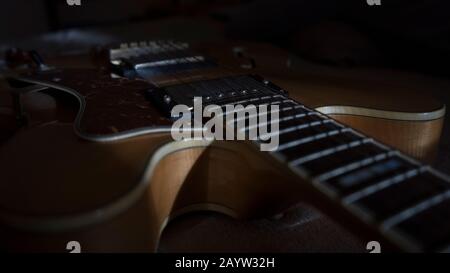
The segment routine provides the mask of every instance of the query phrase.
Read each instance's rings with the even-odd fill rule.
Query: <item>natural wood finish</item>
[[[246,61],[235,57],[232,48],[239,48],[245,52],[248,58],[256,59],[257,66],[252,70],[240,69],[241,73],[259,73],[265,76],[288,91],[291,97],[313,108],[319,108],[327,106],[355,106],[370,110],[372,109],[386,111],[389,119],[379,119],[371,115],[371,111],[365,111],[366,116],[347,114],[333,115],[333,112],[327,113],[345,123],[351,121],[348,125],[366,134],[382,141],[416,158],[430,162],[434,159],[442,130],[444,104],[429,96],[429,89],[445,88],[448,84],[436,79],[414,74],[396,71],[385,71],[365,69],[360,70],[333,68],[310,64],[311,70],[295,70],[288,67],[290,56],[286,51],[267,44],[243,42],[230,42],[218,44],[212,43],[195,45],[194,48],[210,56],[214,56],[222,67],[226,67],[225,72],[235,71],[239,64]],[[438,112],[439,118],[423,121],[424,113]],[[406,114],[411,117],[410,121],[401,120],[397,113]]]
[[[431,163],[435,159],[443,125],[443,118],[430,121],[418,122],[391,120],[376,118],[359,116],[345,115],[329,115],[333,118],[351,127],[356,128],[368,135],[411,156],[426,162]]]
[[[289,92],[289,96],[312,108],[316,109],[328,106],[351,106],[360,107],[365,116],[346,113],[337,115],[331,111],[328,115],[368,135],[421,160],[431,163],[436,154],[444,120],[444,105],[430,96],[430,90],[435,89],[450,88],[449,84],[440,80],[411,73],[385,70],[335,68],[306,63],[301,67],[288,67],[291,57],[287,51],[266,44],[245,42],[230,42],[220,45],[215,44],[202,44],[196,46],[199,50],[217,58],[222,65],[230,67],[236,67],[236,61],[243,61],[236,58],[233,54],[232,48],[240,47],[250,57],[256,60],[257,66],[248,72],[261,74]],[[386,111],[389,119],[371,116],[371,109]],[[439,118],[422,121],[424,113],[438,112]],[[401,120],[398,113],[407,114],[411,117],[410,121]]]
[[[252,69],[240,69],[249,73],[260,74],[289,91],[290,95],[307,105],[314,108],[325,106],[360,106],[366,108],[400,112],[419,113],[428,112],[442,108],[443,104],[431,97],[431,90],[450,89],[450,83],[437,78],[429,77],[420,74],[384,69],[357,68],[357,69],[325,66],[298,60],[288,52],[269,44],[235,41],[236,42],[204,43],[193,46],[199,51],[214,57],[223,67],[228,67],[227,71],[232,71],[247,61],[236,57],[233,53],[233,48],[242,48],[248,57],[253,58],[256,62],[256,67]]]
[[[352,105],[370,109],[370,108],[379,109],[390,111],[394,109],[393,102],[398,102],[399,110],[397,111],[408,110],[408,114],[417,115],[417,121],[406,121],[396,119],[396,111],[391,112],[390,119],[384,119],[368,116],[362,116],[349,114],[345,115],[340,114],[326,113],[330,116],[369,136],[379,140],[421,160],[429,162],[433,161],[437,151],[443,125],[444,117],[438,119],[427,121],[421,121],[420,119],[424,112],[414,112],[418,107],[420,101],[427,101],[423,103],[429,108],[422,108],[427,113],[431,111],[438,110],[443,106],[435,100],[417,92],[412,92],[407,95],[402,91],[386,88],[379,91],[367,92],[361,88],[350,88],[344,89],[338,85],[336,86],[331,84],[314,86],[312,83],[305,83],[301,81],[288,80],[284,79],[273,79],[279,85],[289,91],[291,97],[313,108],[318,108],[329,105]],[[367,97],[368,104],[364,106],[361,104],[367,93]],[[398,92],[403,93],[404,97],[398,97]],[[410,104],[411,108],[407,109]],[[386,108],[382,107],[386,104]]]
[[[322,209],[340,222],[356,229],[358,234],[376,234],[374,230],[367,229],[332,201],[313,189],[311,185],[302,181],[283,165],[278,164],[270,157],[244,142],[219,142],[202,147],[194,143],[179,147],[180,143],[173,143],[169,134],[149,134],[128,140],[108,143],[98,143],[81,140],[74,135],[72,123],[58,121],[60,114],[56,110],[53,122],[41,123],[16,130],[13,136],[0,145],[0,165],[2,169],[2,182],[0,186],[0,242],[8,251],[65,251],[67,241],[78,240],[82,245],[82,250],[87,252],[142,251],[155,251],[162,227],[173,217],[191,210],[212,209],[237,217],[245,218],[271,214],[282,210],[299,200],[307,201]],[[332,82],[323,85],[323,78],[298,77],[295,73],[286,74],[273,68],[271,79],[291,92],[294,98],[313,107],[341,104],[382,108],[392,90],[383,89],[387,93],[375,101],[364,103],[364,85],[372,85],[366,82],[356,88],[351,83],[339,86]],[[428,157],[440,134],[442,120],[418,123],[350,116],[337,117],[344,122],[353,123],[357,129],[372,131],[372,136],[383,137],[394,144],[420,156]],[[51,229],[44,231],[30,231],[37,222],[76,216],[85,213],[93,213],[92,221],[82,222],[55,232]],[[116,204],[140,185],[146,185],[135,199],[130,198],[123,209],[107,210],[108,206]],[[408,111],[431,111],[442,106],[433,102],[423,102],[423,107],[418,103]],[[12,222],[19,215],[30,223],[18,229]],[[401,111],[407,109],[408,101],[399,101]],[[410,141],[420,145],[413,150]],[[428,96],[418,96],[426,101]],[[397,110],[389,107],[385,110]]]
[[[68,126],[51,124],[38,129],[34,128],[20,133],[2,146],[0,162],[7,172],[4,181],[14,181],[13,187],[8,183],[1,183],[1,221],[7,224],[16,215],[41,219],[49,217],[70,216],[99,209],[117,201],[118,197],[137,185],[143,177],[144,169],[152,162],[158,162],[149,178],[149,184],[141,195],[123,212],[118,211],[110,216],[98,215],[98,219],[90,224],[80,223],[79,227],[65,228],[56,232],[27,231],[22,228],[12,229],[9,224],[0,228],[0,240],[9,251],[65,251],[65,243],[74,239],[81,243],[85,252],[135,251],[155,251],[160,233],[168,219],[191,210],[211,209],[241,218],[269,215],[287,208],[302,196],[292,189],[296,184],[288,183],[283,172],[274,165],[270,165],[243,142],[219,142],[207,147],[176,150],[159,158],[154,158],[157,150],[171,144],[169,135],[149,135],[132,142],[122,142],[111,144],[99,144],[86,142],[73,137]],[[53,162],[43,161],[42,151],[46,151],[46,159],[50,158]],[[7,149],[16,149],[12,157],[3,157],[11,154]],[[34,222],[30,220],[27,229],[34,229]],[[39,143],[38,147],[33,148],[28,143]],[[26,139],[31,138],[38,142],[31,142]],[[29,155],[25,158],[20,157],[25,153]]]

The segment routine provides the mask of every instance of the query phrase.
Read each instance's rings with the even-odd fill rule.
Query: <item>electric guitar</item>
[[[289,97],[283,88],[259,76],[225,73],[204,79],[188,75],[189,81],[176,74],[176,81],[156,86],[143,79],[130,79],[114,76],[107,70],[67,69],[40,69],[10,78],[19,115],[23,116],[21,97],[36,92],[75,98],[78,105],[74,122],[45,122],[23,127],[0,146],[0,161],[3,176],[0,185],[0,238],[7,250],[64,251],[68,241],[80,241],[84,251],[100,252],[119,251],[152,251],[156,249],[160,233],[170,219],[188,211],[204,209],[218,211],[237,218],[257,217],[277,212],[301,200],[309,202],[360,235],[375,238],[395,250],[412,251],[448,251],[449,243],[450,186],[448,177],[393,149]],[[171,106],[192,101],[192,96],[200,97],[209,105],[278,105],[280,119],[279,148],[271,152],[259,152],[260,141],[216,141],[197,139],[174,141],[170,133],[173,122],[169,110]],[[57,109],[54,114],[61,121],[70,120],[70,114]]]
[[[448,84],[442,84],[435,80],[411,74],[395,71],[336,69],[310,64],[303,64],[298,68],[294,68],[292,57],[285,51],[267,44],[243,42],[204,43],[191,45],[184,43],[169,43],[165,45],[166,52],[150,55],[145,43],[137,43],[121,44],[119,47],[108,49],[107,57],[103,57],[103,63],[112,63],[115,71],[124,76],[141,77],[158,86],[170,85],[182,81],[203,80],[225,74],[246,73],[264,75],[289,92],[291,97],[341,122],[396,148],[405,153],[426,162],[432,162],[436,154],[442,130],[446,106],[429,96],[427,90],[449,88]],[[175,63],[178,58],[182,63]],[[137,71],[142,75],[137,75]]]

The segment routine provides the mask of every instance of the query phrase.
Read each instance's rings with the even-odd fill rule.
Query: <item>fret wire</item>
[[[282,112],[279,108],[278,110],[272,111],[273,110],[269,111],[259,112],[255,114],[243,117],[238,118],[231,121],[230,122],[234,123],[238,121],[245,120],[256,117],[258,117],[264,114],[266,115],[270,113],[278,113]],[[241,131],[246,131],[255,127],[260,127],[258,126],[270,124],[270,122],[266,122],[264,123],[259,123],[255,125],[253,125],[247,128],[241,128]],[[280,122],[292,119],[292,117],[286,117],[284,118],[279,120]]]
[[[261,136],[265,138],[284,135],[284,134],[288,133],[306,128],[312,127],[323,124],[333,122],[330,120],[325,120],[321,121],[316,121],[286,128],[277,132],[272,132]],[[287,121],[295,119],[300,119],[306,117],[304,116],[312,115],[312,113],[303,113],[288,117],[283,121]],[[280,151],[279,149],[276,151]]]
[[[297,159],[290,162],[289,161],[289,165],[293,166],[300,165],[306,162],[326,156],[341,151],[363,144],[363,140],[356,140],[349,143],[342,144],[338,146],[320,151]]]
[[[282,135],[287,134],[287,133],[299,130],[306,128],[311,127],[329,122],[331,121],[329,120],[320,120],[322,121],[318,121],[310,122],[305,124],[301,124],[294,126],[288,127],[278,131],[277,135],[281,136]],[[310,113],[303,113],[297,115],[292,118],[291,119],[300,119],[300,120],[305,117],[314,115],[316,114]],[[291,120],[289,119],[287,119],[286,121]]]
[[[267,109],[267,111],[265,111],[257,112],[256,114],[248,116],[237,118],[234,119],[233,122],[239,121],[243,119],[247,120],[248,119],[252,117],[263,115],[263,114],[278,113],[291,109],[296,109],[291,107],[293,106],[288,106],[277,110]],[[226,110],[224,111],[222,115],[225,115],[233,113],[236,114],[246,111],[245,106],[244,109],[240,109],[239,111],[235,111],[235,109],[232,110],[227,112]],[[273,105],[277,105],[282,103],[287,102],[287,100],[284,100],[280,101],[274,101],[269,104],[267,104],[268,106]],[[258,126],[269,124],[269,122],[264,122],[266,123],[258,123],[257,125],[253,125],[250,129]],[[265,105],[265,103],[260,103],[262,104],[258,104],[255,106]],[[244,128],[243,128],[240,130],[248,130]],[[275,96],[276,99],[279,96]]]
[[[298,120],[301,118],[303,118],[306,116],[320,116],[316,114],[318,113],[311,112],[308,112],[304,113],[300,113],[293,115],[284,117],[284,118],[280,120],[280,123],[281,125],[281,121]],[[299,124],[297,125],[285,128],[283,130],[279,130],[279,134],[281,135],[282,134],[284,130],[293,129],[295,129],[300,127],[304,124]],[[326,120],[322,120],[320,121],[324,121]]]
[[[396,153],[392,151],[387,151],[387,152],[373,156],[370,156],[367,158],[353,162],[341,167],[332,170],[314,177],[314,180],[320,183],[337,176],[345,174],[357,169],[388,158],[393,156]]]
[[[382,222],[381,227],[382,230],[388,230],[402,222],[418,214],[419,213],[429,209],[436,205],[441,203],[450,198],[450,190],[444,191],[446,192],[436,194],[433,196],[421,201],[414,205],[410,207],[405,209],[397,214],[390,217]]]
[[[374,223],[381,223],[385,220],[406,210],[432,197],[450,190],[450,185],[432,175],[428,172],[424,172],[419,175],[408,179],[404,182],[400,183],[396,183],[385,189],[363,198],[350,205],[356,208],[370,216],[370,221]],[[424,241],[427,236],[422,235],[433,225],[427,225],[423,220],[420,228],[422,233],[415,233],[415,228],[412,228],[410,223],[417,223],[418,219],[424,219],[425,215],[433,215],[433,209],[428,212],[426,212],[417,218],[412,218],[409,222],[399,224],[398,228],[412,234]],[[407,210],[408,214],[403,213],[402,216],[404,220],[420,213],[416,210]],[[440,234],[448,234],[447,228],[440,227]],[[446,201],[444,207],[448,207],[450,203]],[[447,209],[446,215],[449,216],[450,210]],[[442,208],[437,207],[436,212]],[[384,231],[379,227],[382,232]]]
[[[237,118],[228,122],[227,124],[232,124],[232,123],[236,124],[239,121],[245,120],[249,120],[251,118],[257,117],[262,114],[267,114],[272,112],[258,112],[260,113],[250,115],[243,117]],[[297,106],[291,107],[293,106],[289,106],[273,111],[276,113],[281,113],[292,110],[300,109],[303,107],[299,106]],[[279,132],[274,132],[268,133],[264,135],[260,135],[260,138],[275,136],[276,135],[280,132],[286,131],[286,129],[284,130],[279,130]],[[292,116],[287,116],[281,120],[289,120],[293,118],[296,118],[305,116],[306,114],[302,113],[301,114],[291,115]],[[257,126],[252,126],[250,127],[246,127],[239,130],[240,133],[244,133],[252,128],[256,127]],[[314,125],[315,124],[309,123],[310,126]],[[258,124],[258,126],[260,125],[262,124]],[[294,130],[295,128],[291,129]],[[267,124],[269,123],[264,123]]]
[[[417,234],[411,233],[411,230],[403,227],[407,222],[415,219],[415,217],[423,217],[422,214],[431,212],[433,215],[433,210],[439,210],[441,205],[450,205],[449,198],[444,196],[442,200],[438,197],[434,200],[437,203],[421,211],[417,211],[405,219],[387,229],[380,228],[381,232],[401,244],[406,249],[414,249],[415,252],[431,251],[449,253],[450,247],[448,235],[448,231],[444,231],[446,239],[443,241],[427,241],[427,237],[421,237],[425,234]],[[430,231],[430,226],[425,226],[425,233],[428,234],[434,231],[435,226],[433,224]],[[435,172],[431,167],[428,171],[438,177],[442,175]],[[441,179],[446,182],[450,182],[448,176]],[[445,196],[448,191],[441,193]],[[409,224],[405,227],[411,227]]]
[[[343,198],[342,202],[348,204],[353,203],[362,198],[370,195],[398,183],[401,183],[413,177],[418,175],[424,171],[426,167],[421,167],[414,169],[410,170],[403,173],[379,182],[373,185],[368,186]]]
[[[447,201],[450,197],[450,190],[445,190],[447,191],[442,192],[424,200],[423,200],[415,205],[408,208],[386,220],[382,224],[382,229],[388,234],[393,234],[399,236],[405,236],[404,233],[409,231],[400,228],[401,224],[409,220],[413,220],[415,217],[419,217],[420,213],[425,213],[429,210],[441,205],[442,203]],[[428,174],[433,176],[440,181],[450,183],[450,178],[439,172],[427,166],[424,167],[425,171],[423,172]],[[448,252],[450,249],[450,245],[448,245],[436,250],[440,252]],[[420,240],[424,238],[416,237],[418,238],[411,238],[414,239]],[[415,161],[414,158],[410,160]]]
[[[297,119],[301,118],[307,115],[315,115],[315,113],[309,113],[307,114],[302,114],[291,116],[286,117],[278,121],[280,125],[282,121],[285,121]],[[248,129],[246,128],[241,129],[241,131],[246,131],[252,129],[256,127],[261,127],[259,126],[267,125],[271,123],[271,121],[267,121],[263,123],[258,123],[251,126]],[[271,112],[269,111],[267,112],[263,112],[259,114],[258,115],[258,116],[262,114],[267,114]],[[292,126],[294,127],[289,127],[292,128],[298,128],[298,126]]]
[[[392,178],[396,176],[418,168],[420,166],[411,163],[405,160],[400,156],[398,151],[392,150],[388,153],[392,156],[374,163],[348,172],[319,182],[316,178],[313,182],[316,185],[325,185],[340,194],[339,195],[347,196],[375,184]],[[353,176],[353,180],[345,182],[340,179],[346,179]],[[362,173],[369,174],[368,176],[360,176]],[[357,186],[357,189],[351,189]]]
[[[313,127],[320,125],[329,124],[333,123],[333,120],[329,119],[325,119],[327,120],[322,120],[301,124],[297,126],[289,127],[282,130],[279,130],[279,136],[284,136],[284,135],[292,132],[299,131],[301,132],[302,129]],[[295,118],[303,118],[307,116],[318,116],[314,113],[308,113],[306,114],[300,114]],[[329,132],[334,134],[335,131],[338,131],[338,129],[334,129],[336,130],[325,131],[321,133],[325,133]],[[344,129],[343,127],[340,127],[339,130]],[[295,144],[294,146],[290,146],[292,147],[296,146]]]
[[[253,98],[249,99],[243,100],[236,102],[236,104],[242,104],[247,103],[253,101],[257,101],[261,99],[259,98]]]
[[[339,129],[328,132],[322,132],[313,136],[303,138],[296,140],[280,145],[279,146],[276,152],[281,152],[289,148],[292,148],[302,144],[316,140],[325,138],[350,131],[350,129],[346,128],[341,128],[343,129]],[[321,122],[321,121],[317,122],[313,122],[305,125],[303,128],[299,129],[299,130],[301,134],[301,129],[316,126],[322,123]]]
[[[344,174],[344,170],[348,170],[345,172],[349,172],[352,170],[372,163],[374,159],[382,159],[386,158],[386,154],[391,153],[390,149],[382,145],[380,145],[371,138],[363,138],[363,144],[353,148],[339,152],[340,154],[331,154],[322,160],[329,160],[334,163],[330,165],[325,162],[320,162],[316,160],[302,164],[316,180],[321,176],[321,180],[324,180],[325,176],[329,179],[339,175]],[[322,164],[325,168],[321,169]]]

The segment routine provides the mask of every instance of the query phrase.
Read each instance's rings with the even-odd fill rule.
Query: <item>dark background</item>
[[[82,7],[69,7],[65,0],[2,0],[0,12],[0,41],[6,43],[45,33],[71,29],[107,28],[159,21],[169,18],[184,18],[194,22],[207,18],[224,24],[226,30],[222,33],[205,33],[206,26],[179,25],[178,31],[171,31],[172,36],[182,35],[192,37],[217,35],[232,38],[267,41],[290,49],[305,57],[318,61],[343,64],[353,64],[378,65],[417,70],[438,75],[448,75],[447,63],[450,59],[450,25],[448,13],[450,6],[449,2],[444,0],[382,0],[382,5],[378,7],[368,5],[365,0],[246,0],[82,0]],[[327,43],[343,49],[335,55],[323,60],[324,55],[311,49]],[[140,27],[138,31],[145,34],[145,27]],[[96,43],[95,38],[90,37],[90,41]],[[97,42],[102,42],[100,36]]]

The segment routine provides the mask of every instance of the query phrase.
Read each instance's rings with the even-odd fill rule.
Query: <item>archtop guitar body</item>
[[[43,109],[24,103],[20,104],[31,119],[0,145],[0,164],[3,176],[0,186],[0,217],[2,224],[0,237],[7,250],[64,251],[68,241],[80,241],[84,252],[155,251],[161,232],[170,219],[180,214],[195,210],[215,210],[237,218],[258,217],[278,212],[301,200],[309,202],[362,236],[375,236],[394,249],[409,251],[444,251],[448,245],[445,232],[430,236],[422,234],[433,227],[424,224],[421,230],[410,230],[401,224],[417,220],[429,209],[439,213],[448,212],[448,178],[397,151],[335,121],[330,116],[356,127],[360,131],[389,144],[397,144],[397,148],[416,157],[430,158],[439,138],[445,107],[421,94],[414,98],[420,101],[397,107],[380,97],[364,102],[363,87],[343,84],[342,89],[319,79],[316,85],[301,78],[282,64],[256,59],[257,66],[250,69],[223,70],[212,67],[158,75],[143,79],[112,78],[109,69],[88,69],[92,64],[67,64],[65,68],[26,73],[12,78],[14,97],[21,99],[38,94],[53,97],[57,103]],[[251,141],[217,141],[195,140],[174,141],[170,133],[172,121],[148,94],[169,93],[178,101],[185,96],[173,90],[189,90],[205,98],[204,82],[219,86],[223,81],[233,82],[240,101],[248,100],[248,86],[254,86],[256,91],[252,98],[262,100],[261,92],[268,92],[266,104],[282,104],[295,118],[296,135],[282,141],[286,150],[265,154]],[[388,201],[398,181],[403,181],[414,198],[387,205],[376,199],[365,200],[373,195],[367,191],[378,185]],[[219,67],[227,65],[234,53],[214,53],[212,49],[206,54],[215,58]],[[439,223],[444,231],[448,221],[434,217],[430,224]],[[259,74],[265,71],[268,66],[266,76],[271,82],[247,74]],[[67,107],[59,107],[58,99],[69,102]],[[266,52],[262,56],[274,56],[282,51],[274,50],[273,55]],[[368,178],[360,177],[364,171],[373,175]],[[225,92],[229,102],[235,94]],[[346,188],[350,180],[358,186]],[[309,143],[299,147],[292,143]],[[335,89],[335,97],[320,94],[331,94]],[[234,66],[242,64],[234,59]]]

